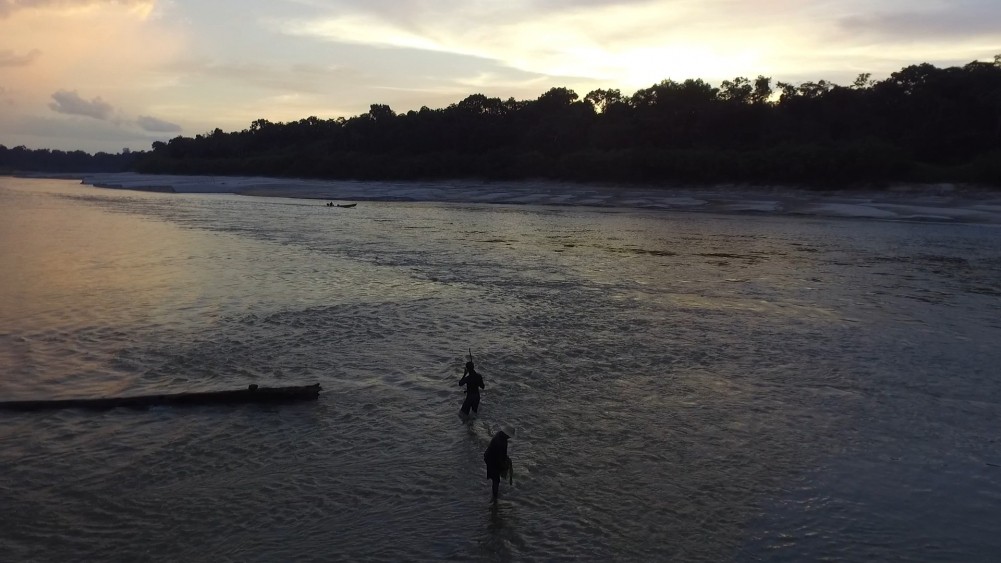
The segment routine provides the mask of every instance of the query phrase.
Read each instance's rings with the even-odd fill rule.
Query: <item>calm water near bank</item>
[[[324,390],[318,402],[283,406],[0,413],[0,559],[14,561],[230,561],[430,560],[811,561],[993,561],[1001,550],[1001,369],[1001,229],[994,225],[703,214],[627,209],[422,202],[362,202],[354,209],[330,208],[311,200],[202,194],[161,194],[92,188],[70,181],[0,178],[0,400],[137,394],[320,382]],[[481,456],[491,434],[502,426],[513,427],[514,486],[502,485],[500,504],[491,509]],[[486,384],[479,418],[467,428],[457,419],[463,356],[470,347]]]

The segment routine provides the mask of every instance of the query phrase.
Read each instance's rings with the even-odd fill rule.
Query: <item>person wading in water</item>
[[[460,410],[460,417],[464,420],[468,419],[470,410],[477,414],[480,400],[479,389],[485,388],[482,376],[475,370],[472,360],[470,359],[465,365],[464,373],[459,382],[459,386],[466,385],[466,396]]]
[[[499,485],[500,479],[507,476],[513,485],[513,471],[512,464],[507,452],[508,441],[510,437],[504,430],[497,432],[491,440],[483,455],[483,458],[486,465],[487,474],[487,478],[492,481],[492,502],[496,502],[498,497]]]

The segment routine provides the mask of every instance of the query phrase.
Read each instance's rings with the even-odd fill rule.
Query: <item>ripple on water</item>
[[[324,389],[318,402],[294,405],[2,414],[0,449],[4,540],[13,560],[560,560],[922,559],[975,560],[994,551],[1000,486],[990,443],[998,413],[996,303],[963,287],[1000,286],[995,239],[976,229],[759,218],[682,217],[664,214],[376,203],[336,218],[309,202],[94,191],[65,210],[66,228],[111,223],[135,233],[133,255],[112,244],[103,277],[124,268],[133,287],[116,300],[81,291],[70,304],[39,304],[32,321],[0,334],[0,361],[13,368],[0,377],[0,392],[21,397],[152,392],[320,382]],[[513,427],[514,484],[503,483],[501,502],[491,509],[481,455],[491,436],[501,427]],[[466,427],[455,416],[463,394],[457,382],[470,351],[486,381],[480,414]]]

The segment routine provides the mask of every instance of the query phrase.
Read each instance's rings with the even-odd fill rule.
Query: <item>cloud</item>
[[[760,74],[789,82],[824,79],[847,85],[861,72],[871,72],[877,79],[918,61],[947,66],[990,57],[1001,49],[1001,0],[545,0],[319,0],[249,1],[234,10],[232,2],[195,2],[184,0],[0,0],[0,134],[14,115],[35,116],[82,130],[89,126],[104,133],[112,144],[133,134],[137,143],[176,135],[180,125],[185,131],[238,130],[258,118],[290,122],[306,116],[349,116],[366,112],[371,103],[386,103],[399,112],[424,106],[444,107],[474,93],[500,98],[533,99],[555,85],[571,88],[580,95],[596,88],[616,88],[628,93],[666,79],[702,78],[717,85],[722,79]],[[51,143],[69,142],[54,132]]]
[[[25,54],[18,54],[10,50],[0,50],[0,67],[5,67],[26,66],[30,64],[41,55],[41,51],[37,49],[33,49]]]
[[[1001,0],[957,0],[946,5],[940,0],[841,0],[837,2],[793,0],[582,0],[513,0],[503,3],[480,0],[444,0],[435,3],[382,0],[340,0],[333,9],[273,21],[279,32],[296,37],[392,50],[401,53],[445,53],[476,58],[499,67],[579,84],[589,81],[627,89],[645,87],[662,79],[704,78],[711,82],[743,75],[766,74],[788,80],[790,75],[828,73],[843,79],[868,71],[882,74],[916,59],[937,58],[929,63],[961,58],[1001,43]]]
[[[80,115],[94,118],[100,120],[107,120],[113,112],[113,107],[99,97],[97,97],[90,101],[82,99],[76,91],[60,90],[50,96],[56,101],[48,105],[54,112],[72,115]]]
[[[93,6],[112,5],[119,5],[149,13],[155,5],[156,0],[0,0],[0,18],[4,18],[18,11],[33,9],[56,9],[60,10],[85,8]]]
[[[290,19],[280,22],[279,29],[286,34],[335,42],[476,57],[504,67],[544,76],[587,79],[634,86],[645,86],[667,77],[733,77],[735,72],[744,72],[783,41],[776,32],[784,20],[718,1],[704,3],[682,0],[655,0],[647,2],[611,2],[591,1],[582,6],[551,0],[540,6],[475,2],[468,6],[454,6],[452,11],[416,12],[402,18],[399,10],[391,13],[368,10],[341,11],[310,18]],[[722,5],[727,5],[727,18],[718,15]]]
[[[357,80],[358,71],[330,65],[302,63],[284,64],[277,65],[269,62],[250,61],[244,62],[223,62],[203,60],[179,60],[162,66],[161,71],[176,76],[183,76],[189,79],[209,80],[217,83],[226,82],[249,85],[268,90],[286,91],[294,90],[299,92],[316,93],[325,91],[330,81],[337,80]]]
[[[52,114],[48,116],[12,115],[8,121],[0,111],[0,126],[4,132],[4,143],[8,146],[24,145],[30,148],[45,148],[69,151],[84,150],[88,152],[103,151],[115,153],[126,147],[135,150],[147,150],[155,140],[166,141],[170,135],[145,132],[138,128],[129,128],[107,121],[81,120],[68,120]]]
[[[110,119],[115,112],[113,106],[98,97],[88,101],[80,97],[76,91],[61,90],[51,95],[55,102],[49,104],[50,108],[57,113],[86,116],[99,120],[112,122],[117,125],[128,124],[119,119]],[[155,133],[171,133],[183,131],[181,126],[155,117],[141,115],[133,122],[144,131]]]
[[[960,2],[967,5],[968,10],[958,6],[934,9],[887,12],[846,16],[839,20],[839,27],[850,35],[863,34],[890,39],[923,42],[937,40],[958,38],[967,39],[979,36],[1001,37],[1001,2],[991,0],[991,2]]]
[[[139,116],[136,121],[140,128],[146,131],[158,133],[165,133],[180,132],[183,130],[179,125],[149,116]]]

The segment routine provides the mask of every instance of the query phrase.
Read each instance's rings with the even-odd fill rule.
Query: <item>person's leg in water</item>
[[[487,460],[487,478],[492,482],[492,502],[496,502],[498,498],[499,488],[499,484],[501,477],[501,473],[498,467]]]
[[[469,420],[470,416],[469,414],[471,409],[475,413],[477,412],[479,401],[479,394],[473,395],[467,394],[465,399],[460,409],[459,417],[465,422]]]
[[[475,411],[474,401],[474,397],[467,393],[467,394],[461,406],[459,415],[465,422],[469,417],[469,413],[471,408]],[[478,397],[475,397],[477,404],[478,402]]]

